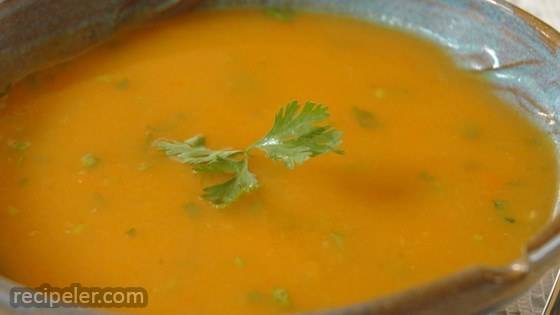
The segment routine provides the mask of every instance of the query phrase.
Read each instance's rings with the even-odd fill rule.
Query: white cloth
[[[557,29],[560,30],[560,0],[509,0],[510,2],[515,4],[529,12],[538,17]]]

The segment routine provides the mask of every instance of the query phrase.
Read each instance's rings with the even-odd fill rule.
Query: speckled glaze
[[[13,82],[21,79],[32,72],[64,61],[68,58],[74,57],[90,47],[108,38],[118,31],[143,22],[188,8],[200,0],[43,0],[0,0],[0,95],[5,94]]]
[[[461,66],[470,71],[482,72],[494,83],[496,92],[544,127],[558,143],[560,139],[557,111],[560,107],[560,35],[550,27],[527,13],[501,0],[253,0],[203,0],[203,8],[260,7],[266,6],[289,7],[304,11],[333,13],[398,28],[432,40],[445,47]],[[8,0],[0,3],[0,84],[6,86],[35,70],[66,59],[105,39],[122,27],[181,10],[197,0],[80,0]],[[394,295],[337,310],[324,310],[314,315],[462,315],[485,314],[510,301],[540,279],[541,275],[560,261],[560,216],[556,216],[527,246],[526,254],[503,268],[491,269],[482,267],[470,269],[425,286],[416,288]],[[53,310],[14,310],[9,307],[9,288],[14,285],[7,280],[0,278],[0,314],[85,314],[75,309]],[[41,7],[41,14],[29,11]],[[560,209],[558,203],[553,213],[558,214]]]

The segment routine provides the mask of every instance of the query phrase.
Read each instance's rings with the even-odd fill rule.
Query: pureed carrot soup
[[[336,17],[279,12],[235,11],[194,13],[103,46],[69,64],[26,80],[13,89],[0,116],[0,273],[30,287],[46,283],[56,286],[141,286],[149,291],[149,307],[124,311],[148,314],[274,314],[321,309],[354,303],[424,283],[474,265],[502,265],[519,256],[526,241],[549,219],[555,198],[557,173],[553,143],[544,132],[494,96],[490,85],[474,74],[459,70],[448,56],[431,43],[393,30]],[[323,103],[331,116],[316,122],[329,124],[340,140],[336,148],[307,159],[290,171],[282,161],[273,161],[265,151],[257,149],[232,157],[237,163],[247,158],[247,169],[258,183],[251,191],[234,197],[227,206],[215,207],[202,189],[231,178],[231,174],[192,173],[193,166],[172,160],[153,143],[158,139],[183,140],[202,134],[207,141],[198,148],[243,150],[268,133],[274,124],[275,114],[292,101]]]

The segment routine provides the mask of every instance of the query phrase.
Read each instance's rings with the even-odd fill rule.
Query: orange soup
[[[27,79],[13,88],[0,114],[0,273],[22,284],[64,286],[77,282],[84,286],[140,286],[149,292],[148,308],[120,310],[145,314],[201,314],[205,315],[278,314],[343,306],[413,287],[476,265],[501,266],[520,256],[525,243],[549,220],[554,202],[557,176],[555,147],[545,132],[495,96],[490,85],[475,74],[460,70],[448,55],[433,44],[397,31],[343,18],[306,14],[286,17],[254,11],[196,12],[116,40],[70,63]],[[258,152],[252,153],[250,166],[261,186],[225,208],[216,208],[200,197],[201,190],[216,179],[191,172],[191,167],[174,162],[151,145],[159,138],[183,140],[204,133],[211,148],[244,148],[270,130],[276,112],[292,100],[312,101],[329,106],[331,125],[342,132],[344,155],[321,154],[292,170]]]

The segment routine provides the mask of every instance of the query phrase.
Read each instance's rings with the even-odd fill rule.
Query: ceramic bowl
[[[247,0],[201,1],[201,9],[218,8],[263,7],[267,6],[288,7],[298,10],[336,14],[385,25],[413,33],[440,44],[467,70],[481,72],[491,80],[497,93],[545,128],[557,142],[559,138],[557,111],[560,107],[560,34],[533,16],[501,0]],[[189,14],[182,12],[197,0],[7,0],[0,3],[0,94],[8,94],[10,84],[33,72],[71,58],[110,37],[120,30],[170,14]],[[314,313],[324,315],[458,315],[483,314],[497,309],[521,294],[538,281],[546,271],[560,261],[560,219],[556,216],[558,205],[554,208],[555,218],[528,244],[524,255],[509,265],[498,268],[475,267],[423,286],[389,296],[338,309],[326,310]],[[9,305],[9,289],[16,284],[0,277],[0,314],[47,314],[82,314],[78,309],[31,310],[11,309]]]

